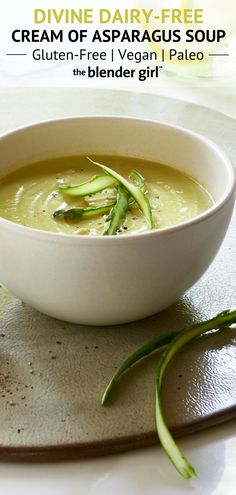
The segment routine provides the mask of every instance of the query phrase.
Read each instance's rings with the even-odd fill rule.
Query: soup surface
[[[73,221],[53,217],[54,211],[61,208],[84,207],[94,207],[106,204],[113,204],[116,198],[116,189],[112,188],[84,197],[71,197],[58,190],[59,186],[77,184],[89,180],[92,176],[104,173],[101,169],[93,165],[84,157],[63,157],[31,164],[0,178],[0,216],[17,223],[38,229],[66,234],[89,235],[103,235],[109,220],[109,213],[88,218],[81,218]],[[181,223],[200,214],[212,206],[214,202],[209,192],[192,178],[179,171],[167,166],[142,160],[120,157],[96,156],[96,160],[115,170],[128,179],[132,171],[136,170],[143,175],[148,198],[152,209],[154,228],[157,229]],[[119,235],[130,234],[149,230],[145,217],[134,201],[131,201],[124,221],[118,232]]]

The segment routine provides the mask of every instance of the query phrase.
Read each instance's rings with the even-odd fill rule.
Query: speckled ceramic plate
[[[157,442],[154,425],[154,390],[155,370],[158,354],[152,356],[137,366],[121,381],[109,406],[105,408],[100,405],[101,394],[109,378],[125,357],[143,343],[159,333],[182,327],[209,317],[224,309],[235,307],[236,275],[236,221],[234,217],[223,246],[213,264],[199,283],[171,308],[151,318],[123,326],[100,328],[78,326],[51,319],[22,304],[4,289],[0,288],[0,339],[1,349],[0,372],[0,460],[58,460],[100,455],[151,444]],[[224,147],[236,163],[236,121],[204,108],[162,97],[124,93],[67,89],[65,90],[34,90],[4,91],[0,93],[1,120],[0,132],[28,123],[44,119],[73,115],[92,114],[113,114],[137,116],[160,120],[184,126],[206,135]],[[182,435],[236,417],[236,329],[226,329],[220,333],[203,337],[181,352],[169,368],[163,387],[163,400],[167,420],[175,435]],[[24,103],[27,95],[27,109]]]

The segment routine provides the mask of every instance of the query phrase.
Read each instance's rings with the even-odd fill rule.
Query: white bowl
[[[202,214],[179,225],[136,235],[96,237],[55,234],[30,228],[0,218],[0,281],[22,300],[42,312],[57,318],[82,324],[103,325],[124,323],[152,315],[170,305],[199,279],[214,258],[224,238],[233,209],[235,192],[235,176],[233,168],[227,157],[214,143],[188,130],[156,122],[128,118],[106,117],[83,117],[48,122],[30,126],[3,136],[0,140],[0,174],[21,166],[25,162],[65,155],[121,155],[146,159],[170,165],[193,176],[211,192],[215,199],[215,205]]]

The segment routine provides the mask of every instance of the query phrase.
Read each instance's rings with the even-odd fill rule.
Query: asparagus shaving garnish
[[[129,356],[122,364],[118,369],[109,382],[102,396],[102,405],[106,404],[115,387],[117,383],[125,372],[129,370],[129,368],[139,361],[141,359],[147,356],[156,350],[162,347],[167,345],[179,332],[175,331],[167,334],[160,335],[142,346]]]
[[[93,177],[88,181],[75,185],[69,186],[63,185],[59,187],[60,191],[67,194],[71,196],[84,196],[94,194],[107,188],[116,187],[118,183],[116,179],[107,174],[97,175]]]
[[[147,197],[141,189],[130,182],[123,177],[115,171],[104,165],[94,161],[91,158],[87,157],[88,160],[95,165],[101,168],[120,183],[130,194],[135,200],[143,213],[151,230],[153,228],[153,224],[152,213],[149,201]]]
[[[81,217],[93,217],[93,216],[106,213],[111,210],[111,209],[114,204],[113,202],[113,204],[98,206],[100,207],[90,208],[79,208],[61,209],[57,210],[53,213],[53,217],[56,218],[63,218],[67,220],[76,220],[80,218]]]
[[[161,445],[178,472],[186,479],[196,476],[195,470],[188,461],[175,442],[167,426],[162,412],[161,395],[161,388],[163,376],[167,366],[179,350],[183,348],[186,344],[205,333],[214,330],[219,330],[236,323],[236,310],[232,311],[226,310],[215,317],[202,323],[196,324],[177,332],[172,332],[165,336],[160,336],[141,347],[126,360],[117,371],[108,384],[102,398],[102,404],[105,404],[113,389],[122,374],[142,358],[164,345],[169,344],[163,353],[158,364],[156,380],[156,405],[155,409],[156,429]]]
[[[178,472],[186,479],[196,476],[195,471],[175,442],[166,424],[163,416],[161,400],[161,386],[164,373],[167,366],[171,360],[177,353],[181,349],[188,343],[203,334],[211,330],[215,329],[219,330],[236,322],[236,311],[224,311],[214,318],[183,330],[174,338],[163,353],[157,366],[156,385],[156,406],[155,410],[156,428],[161,444],[166,453]]]
[[[130,176],[135,182],[138,187],[144,192],[145,188],[145,181],[144,177],[137,171],[135,170],[131,172]]]
[[[126,215],[127,210],[130,196],[129,192],[122,186],[119,186],[117,196],[117,201],[111,212],[110,217],[110,221],[109,225],[107,229],[104,233],[104,235],[116,235],[117,232],[120,226]]]

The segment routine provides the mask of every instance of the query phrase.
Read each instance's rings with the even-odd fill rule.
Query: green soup
[[[0,216],[19,224],[38,229],[65,234],[90,235],[102,235],[106,228],[109,217],[109,213],[91,218],[82,218],[72,221],[54,218],[53,213],[59,208],[84,207],[92,207],[114,203],[116,196],[116,188],[111,188],[82,198],[71,197],[58,190],[59,186],[79,183],[89,180],[93,175],[101,174],[101,170],[94,166],[83,156],[76,157],[64,157],[31,164],[7,175],[0,179]],[[204,187],[191,177],[170,167],[156,163],[130,158],[104,156],[95,159],[115,170],[128,179],[131,171],[135,169],[144,176],[147,193],[152,210],[154,224],[154,228],[157,229],[178,224],[195,217],[211,207],[214,202],[212,196]],[[146,220],[134,201],[131,201],[124,221],[118,232],[118,235],[131,234],[149,230]]]

